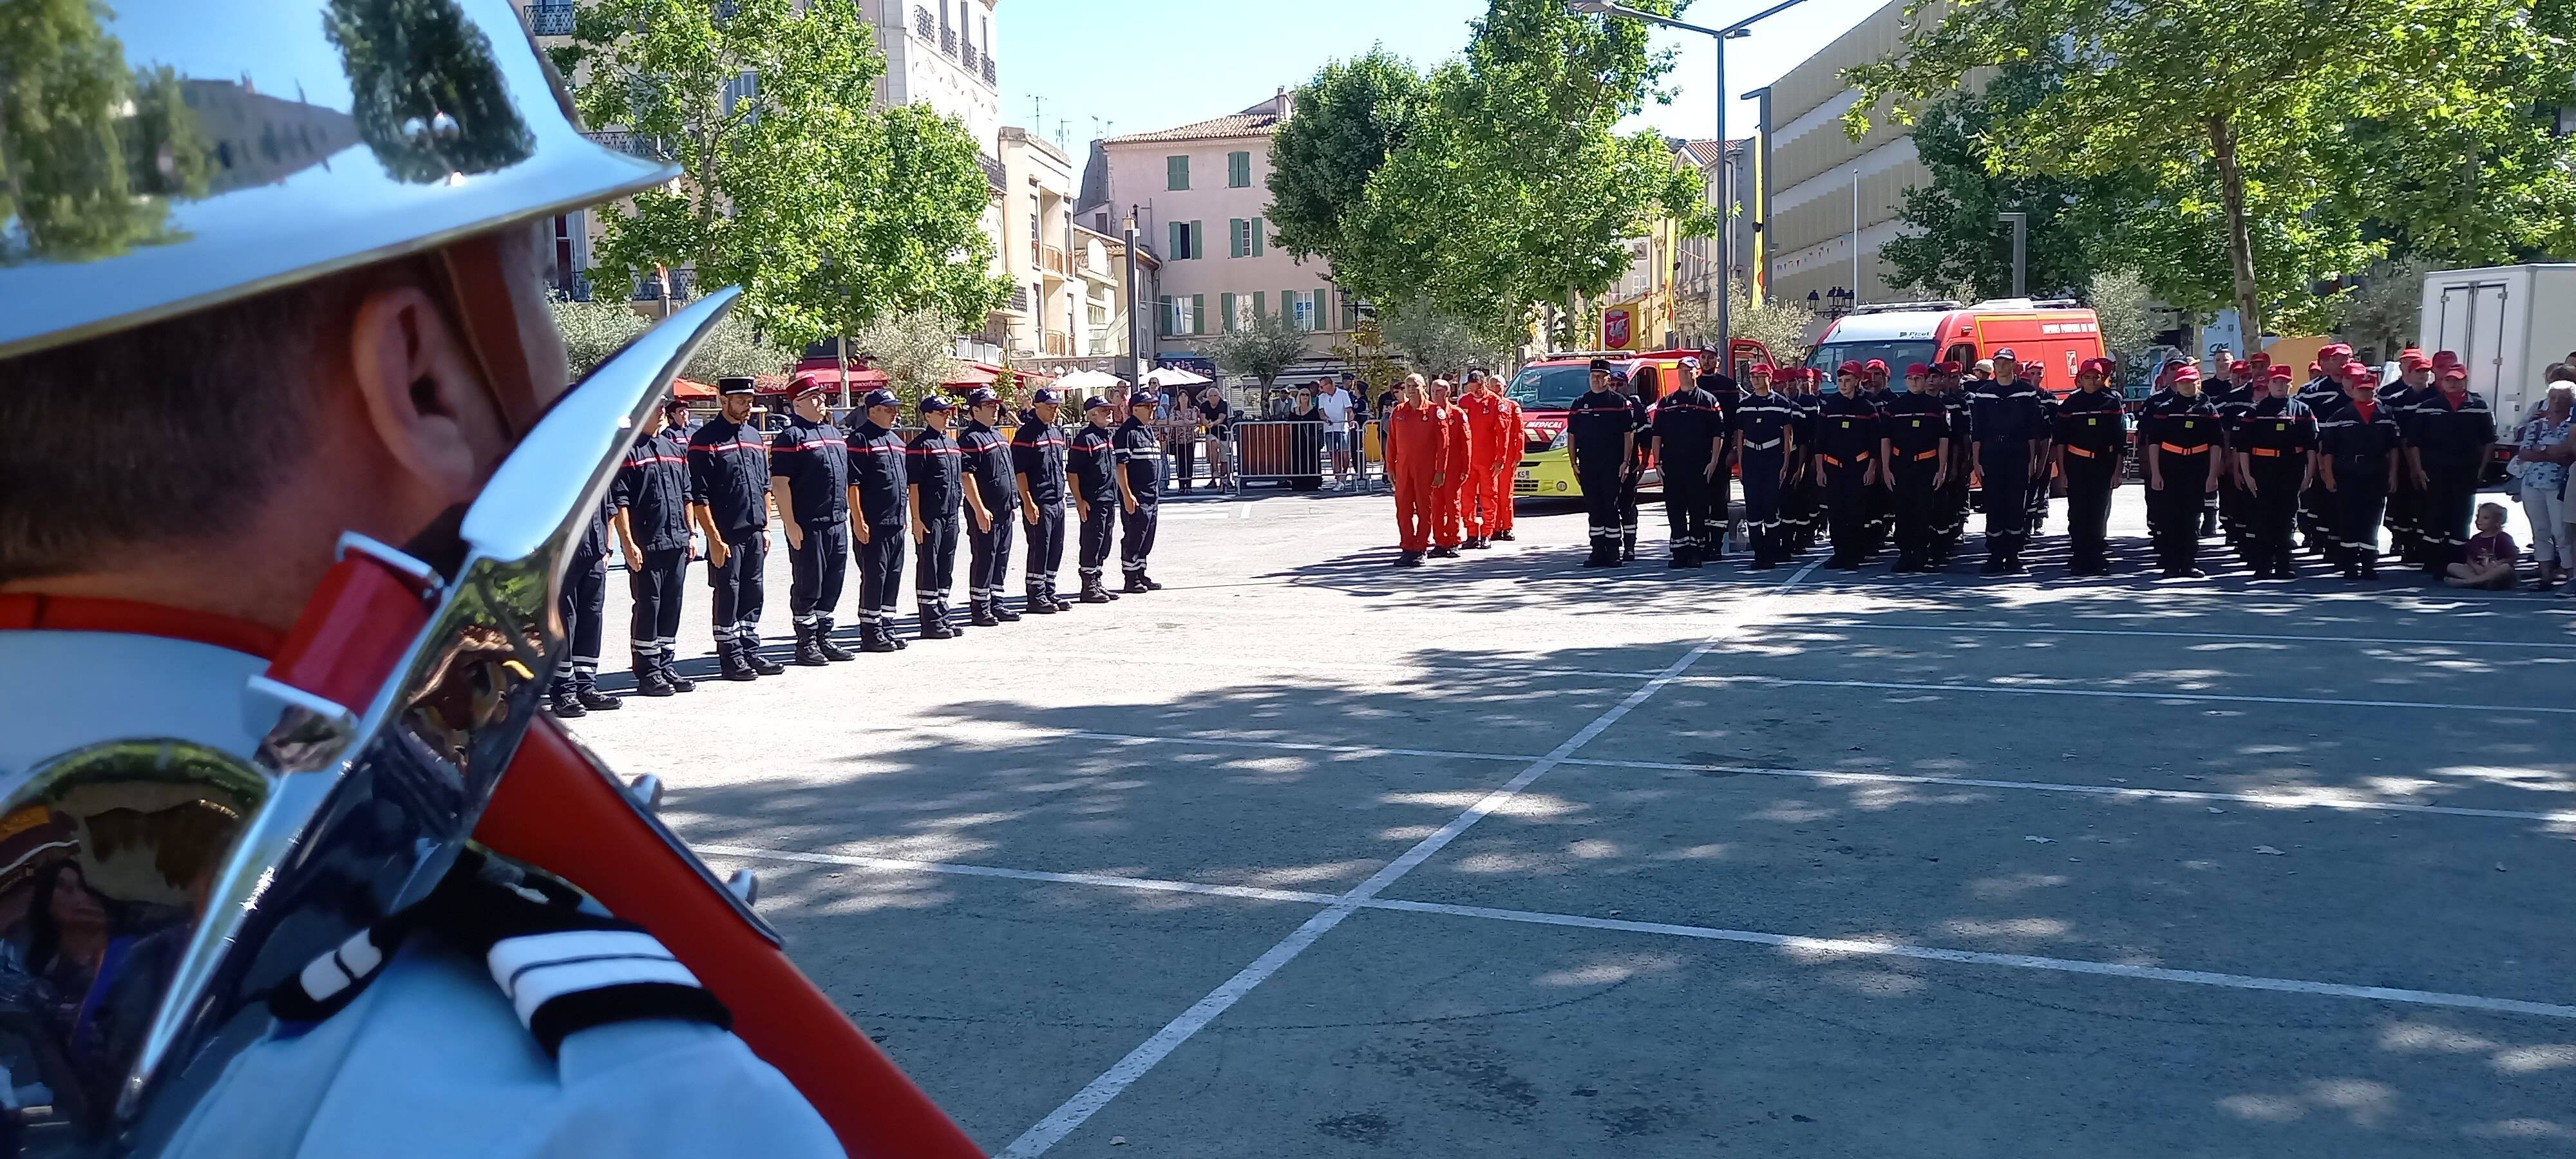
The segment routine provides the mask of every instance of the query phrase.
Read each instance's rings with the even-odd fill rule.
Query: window
[[[1189,158],[1185,155],[1172,155],[1167,157],[1167,189],[1173,191],[1189,190]]]
[[[1356,331],[1360,318],[1360,303],[1359,298],[1345,291],[1341,297],[1340,323],[1338,329],[1345,331]]]
[[[1228,153],[1228,185],[1232,188],[1245,188],[1250,186],[1251,155],[1247,150]]]
[[[1317,328],[1318,314],[1314,299],[1310,294],[1294,291],[1282,291],[1283,308],[1288,314],[1292,328],[1301,331],[1311,331]]]
[[[1248,256],[1250,252],[1251,223],[1244,219],[1229,219],[1229,258],[1240,258]]]
[[[1202,256],[1200,250],[1202,238],[1201,222],[1173,222],[1168,224],[1170,240],[1169,252],[1166,256],[1172,260],[1189,260]]]
[[[742,103],[749,102],[753,105],[745,120],[757,124],[760,113],[758,102],[758,74],[752,70],[743,70],[725,85],[722,98],[722,104],[725,115],[731,116]]]

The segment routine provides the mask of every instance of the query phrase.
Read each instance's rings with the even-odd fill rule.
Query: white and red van
[[[2013,350],[2017,360],[2042,364],[2041,386],[2060,396],[2073,390],[2076,370],[2084,360],[2106,355],[2097,314],[2070,301],[2024,299],[1992,300],[1971,305],[1948,301],[1863,306],[1833,321],[1808,356],[1807,365],[1823,369],[1830,390],[1835,369],[1844,361],[1882,360],[1888,364],[1900,390],[1906,365],[1954,360],[1966,369],[2004,347]]]

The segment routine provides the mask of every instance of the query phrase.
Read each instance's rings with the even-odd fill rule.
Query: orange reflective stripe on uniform
[[[2188,448],[2167,442],[2159,444],[2160,448],[2167,453],[2182,455],[2193,455],[2204,453],[2210,449],[2206,446]]]
[[[1938,458],[1941,452],[1938,448],[1917,453],[1912,457],[1916,461],[1920,461]]]
[[[2085,458],[2093,458],[2098,457],[2096,452],[2078,446],[2068,445],[2063,448],[2069,453]]]
[[[2249,449],[2249,453],[2257,457],[2279,457],[2283,452],[2274,448],[2254,447]]]

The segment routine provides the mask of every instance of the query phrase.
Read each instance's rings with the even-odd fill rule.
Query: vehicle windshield
[[[1826,376],[1823,388],[1828,394],[1835,391],[1834,371],[1844,361],[1868,362],[1874,358],[1886,362],[1891,370],[1891,391],[1903,392],[1905,367],[1913,363],[1934,363],[1935,345],[1931,340],[1886,340],[1845,342],[1818,346],[1809,353],[1806,365],[1822,370]]]
[[[1588,364],[1568,363],[1524,368],[1511,381],[1506,392],[1508,397],[1530,410],[1566,410],[1575,399],[1591,390]]]

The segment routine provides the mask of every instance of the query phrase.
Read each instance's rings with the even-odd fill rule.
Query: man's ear
[[[509,445],[503,425],[469,352],[434,301],[416,286],[400,285],[367,292],[353,312],[349,339],[350,371],[368,421],[391,466],[409,478],[402,480],[440,508],[469,500]]]

